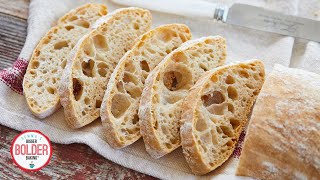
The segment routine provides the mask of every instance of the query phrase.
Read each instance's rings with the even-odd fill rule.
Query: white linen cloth
[[[24,96],[22,96],[22,78],[28,62],[34,48],[40,39],[57,19],[70,10],[87,2],[103,3],[107,4],[109,12],[121,7],[107,0],[94,1],[84,0],[31,0],[29,11],[28,26],[28,34],[25,45],[13,67],[4,70],[0,72],[0,124],[7,126],[20,131],[30,129],[35,129],[39,130],[48,136],[52,142],[65,144],[76,143],[85,143],[98,153],[110,160],[124,166],[159,178],[168,179],[227,178],[238,178],[233,176],[238,160],[239,153],[241,152],[241,143],[238,146],[236,151],[232,157],[221,167],[205,176],[197,177],[192,174],[182,154],[181,147],[172,153],[157,160],[152,159],[146,152],[142,139],[132,145],[121,150],[114,150],[107,144],[101,126],[100,118],[86,127],[76,130],[69,129],[64,121],[63,108],[57,112],[44,120],[39,120],[32,115],[27,106]],[[271,71],[274,64],[277,63],[287,67],[293,67],[305,69],[320,74],[320,44],[315,42],[307,41],[270,33],[233,26],[214,21],[189,18],[155,12],[152,11],[153,19],[153,27],[169,23],[184,23],[189,26],[193,34],[194,39],[199,37],[211,35],[220,35],[226,38],[227,42],[227,62],[242,61],[255,58],[263,60],[265,64],[267,72]],[[320,20],[320,4],[319,0],[222,0],[211,0],[212,2],[221,3],[229,6],[236,2],[246,3],[257,6],[261,6],[270,9],[281,12]]]

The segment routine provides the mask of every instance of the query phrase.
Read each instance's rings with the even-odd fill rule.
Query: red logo
[[[18,167],[25,171],[38,171],[49,163],[52,155],[52,147],[49,138],[43,134],[39,131],[35,130],[27,130],[22,132],[14,138],[13,142],[11,146],[10,152],[14,162]]]

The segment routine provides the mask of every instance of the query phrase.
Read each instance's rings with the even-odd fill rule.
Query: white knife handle
[[[213,19],[225,21],[228,9],[226,7],[200,0],[111,0],[114,2],[121,5],[132,6],[134,6],[148,9],[161,12],[179,15],[183,16],[194,17]]]

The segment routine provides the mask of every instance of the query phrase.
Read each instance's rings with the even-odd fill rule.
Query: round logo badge
[[[50,141],[48,137],[47,137],[39,131],[35,130],[27,130],[22,132],[14,138],[10,151],[12,157],[15,164],[25,171],[38,171],[49,163],[52,155],[52,149]]]

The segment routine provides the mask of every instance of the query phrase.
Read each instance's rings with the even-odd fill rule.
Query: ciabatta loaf
[[[264,82],[265,75],[263,62],[257,60],[253,60],[247,62],[219,67],[209,72],[192,87],[188,95],[183,102],[182,110],[181,127],[180,131],[181,135],[181,143],[185,157],[193,173],[197,175],[205,174],[215,169],[221,165],[229,158],[233,151],[249,115],[254,102]]]
[[[187,95],[189,90],[202,75],[207,71],[223,64],[226,57],[226,48],[225,39],[219,36],[211,36],[196,40],[188,41],[172,52],[150,73],[146,81],[145,87],[142,94],[139,110],[140,125],[141,131],[148,153],[154,158],[158,158],[172,151],[180,146],[179,122],[182,108],[181,106],[183,100]]]
[[[150,29],[152,20],[151,13],[147,10],[136,8],[123,8],[115,11],[104,18],[98,20],[96,29],[83,37],[77,44],[71,53],[71,57],[68,62],[63,75],[59,91],[61,102],[64,108],[66,121],[71,128],[79,128],[88,124],[96,119],[100,116],[100,108],[107,84],[111,74],[121,58],[134,44],[138,39],[138,37]]]
[[[140,98],[144,85],[146,79],[150,71],[152,71],[164,57],[183,43],[191,38],[191,34],[189,29],[186,25],[180,24],[171,24],[158,27],[142,35],[130,51],[128,51],[118,64],[111,76],[107,88],[101,107],[101,119],[104,126],[107,137],[108,143],[115,148],[121,148],[133,143],[141,137],[140,132],[138,113]]]
[[[39,118],[44,118],[50,115],[61,107],[57,90],[63,70],[66,66],[67,58],[71,50],[83,35],[91,31],[93,25],[97,19],[107,14],[107,8],[105,5],[97,4],[88,4],[71,11],[61,18],[59,20],[56,26],[52,27],[40,41],[33,53],[26,72],[23,83],[23,88],[27,103],[32,113]]]
[[[292,179],[299,180],[306,179],[313,180],[320,179],[320,81],[320,75],[302,70],[298,69],[284,67],[280,65],[275,65],[274,69],[268,76],[257,99],[252,114],[247,133],[241,154],[236,174],[243,176],[249,176],[258,179],[268,179],[272,180],[285,179]]]

